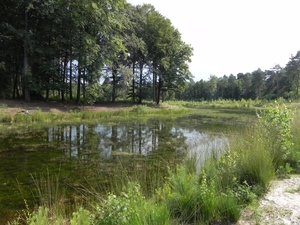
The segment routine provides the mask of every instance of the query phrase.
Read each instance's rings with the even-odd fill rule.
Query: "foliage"
[[[127,224],[138,224],[139,219],[138,215],[138,211],[140,207],[144,206],[140,204],[143,202],[143,197],[140,193],[139,186],[129,185],[130,187],[127,193],[123,192],[121,196],[117,196],[113,194],[108,194],[107,200],[105,200],[103,206],[97,207],[97,215],[96,224],[103,224],[107,225],[120,224],[120,225]]]
[[[2,23],[0,29],[0,98],[24,98],[26,93],[26,99],[49,99],[55,96],[62,100],[72,99],[75,93],[78,104],[82,99],[85,103],[92,104],[99,99],[115,101],[119,97],[123,98],[128,94],[134,102],[142,103],[143,100],[152,100],[158,103],[168,98],[173,98],[176,91],[176,99],[201,101],[206,100],[228,99],[232,100],[251,99],[261,99],[272,100],[280,98],[294,100],[299,98],[300,74],[300,51],[291,57],[285,68],[277,65],[263,72],[260,68],[251,72],[225,75],[221,77],[211,75],[208,81],[201,80],[194,82],[189,67],[194,48],[182,40],[181,33],[172,25],[171,21],[159,13],[152,5],[146,4],[135,6],[120,0],[110,1],[99,0],[95,1],[89,0],[84,1],[52,0],[39,1],[35,0],[22,0],[14,2],[3,0],[1,4],[2,9],[0,16]],[[98,83],[104,79],[106,80],[101,91]]]
[[[287,161],[292,168],[294,173],[300,173],[300,141],[298,137],[300,136],[300,114],[299,107],[295,113],[294,119],[292,125],[292,140],[293,144],[290,150],[290,153],[288,158]]]
[[[91,84],[86,87],[85,93],[84,97],[83,102],[87,104],[92,105],[99,100],[98,97],[99,99],[100,88],[99,84],[95,83],[93,84]]]
[[[89,0],[84,1],[48,0],[42,2],[34,0],[23,0],[16,2],[5,0],[0,3],[3,9],[0,14],[1,21],[0,52],[0,98],[24,98],[26,92],[26,101],[33,99],[48,99],[57,95],[61,100],[72,99],[75,93],[77,104],[82,100],[90,105],[98,99],[105,99],[107,93],[100,93],[97,86],[105,75],[110,100],[114,102],[118,97],[125,97],[130,88],[132,98],[138,97],[139,104],[152,91],[151,82],[155,87],[157,81],[150,78],[150,74],[157,70],[160,77],[164,76],[164,93],[169,89],[181,89],[190,77],[188,66],[192,53],[192,48],[181,40],[181,35],[172,25],[170,21],[157,12],[153,6],[146,4],[139,6],[134,6],[122,0],[109,1],[99,0],[95,1]],[[152,65],[153,59],[164,68],[157,68]]]
[[[73,215],[71,221],[71,225],[90,225],[92,223],[91,214],[88,210],[84,209],[81,207],[75,212],[73,212]]]
[[[14,126],[18,125],[19,126],[30,125],[28,124],[34,125],[54,123],[57,124],[72,122],[73,123],[82,123],[83,121],[89,123],[103,121],[107,122],[107,119],[112,120],[126,120],[130,118],[136,118],[136,115],[145,116],[162,117],[160,116],[166,117],[170,116],[175,117],[182,116],[186,114],[190,113],[190,110],[183,108],[175,107],[159,108],[148,107],[144,105],[134,105],[130,108],[131,104],[124,103],[124,105],[128,105],[128,107],[125,107],[118,110],[100,111],[96,112],[97,111],[75,110],[71,110],[68,112],[61,113],[57,112],[42,112],[40,108],[30,112],[25,111],[18,112],[14,114],[10,113],[5,113],[0,111],[0,128],[6,125]]]
[[[0,107],[0,109],[4,109],[8,108],[7,104],[1,104]]]
[[[150,109],[146,106],[144,105],[136,105],[138,106],[134,106],[132,109],[132,112],[135,112],[139,114],[147,114],[145,113],[149,112]]]
[[[261,135],[258,140],[264,139],[267,140],[269,147],[272,151],[271,153],[274,160],[275,168],[278,169],[278,167],[284,165],[284,161],[285,161],[290,157],[292,146],[293,148],[291,129],[294,111],[290,109],[285,105],[280,105],[275,102],[274,106],[269,108],[266,112],[264,112],[262,116],[258,115],[259,117],[259,122],[262,130]]]
[[[166,102],[171,105],[181,106],[189,108],[202,109],[206,108],[227,109],[247,109],[254,110],[258,108],[267,108],[273,105],[275,101],[272,101],[264,99],[254,99],[256,100],[248,99],[249,100],[243,99],[237,100],[221,99],[217,99],[219,100],[205,101],[185,101],[181,100],[171,101]],[[281,98],[276,101],[279,103],[288,103],[288,101],[287,101],[282,98]]]
[[[100,225],[103,224],[107,225],[120,224],[126,225],[133,224],[169,224],[169,218],[168,213],[164,207],[155,203],[147,202],[141,193],[140,186],[135,183],[129,183],[126,189],[122,192],[120,196],[110,193],[107,198],[103,203],[96,207],[96,210],[94,224]]]
[[[176,174],[172,174],[169,182],[164,188],[161,195],[162,195],[165,202],[173,217],[178,219],[182,223],[202,223],[206,224],[215,221],[223,221],[221,222],[235,221],[239,218],[240,212],[240,208],[236,196],[234,196],[232,192],[228,191],[224,192],[222,190],[218,190],[218,187],[213,180],[207,180],[206,172],[204,171],[198,176],[194,173],[190,172],[184,167],[179,167]]]
[[[224,153],[220,156],[214,156],[206,160],[205,164],[198,174],[196,168],[196,160],[191,159],[174,171],[170,172],[168,179],[164,186],[156,189],[157,195],[146,198],[142,193],[141,186],[137,183],[133,182],[120,181],[125,187],[119,195],[111,192],[105,197],[98,197],[96,201],[92,201],[92,206],[87,209],[81,208],[77,209],[70,217],[71,224],[84,224],[88,222],[94,224],[196,224],[230,223],[238,220],[242,208],[249,203],[254,202],[268,190],[269,184],[275,174],[280,177],[287,175],[299,166],[296,162],[299,158],[299,143],[293,144],[297,139],[299,132],[299,113],[295,116],[294,124],[291,123],[294,116],[294,111],[285,105],[276,104],[260,112],[257,123],[250,124],[240,134],[230,134],[230,141]],[[27,216],[27,223],[38,224],[36,221],[46,224],[56,224],[50,220],[53,204],[47,204]],[[49,183],[40,180],[45,186],[39,189],[49,190]],[[63,216],[58,214],[56,221],[63,221]],[[41,196],[47,196],[47,192],[41,194]],[[197,102],[193,107],[199,106]],[[53,198],[48,198],[50,202]],[[247,104],[247,101],[242,103]]]
[[[196,215],[190,212],[196,213],[198,208],[202,209],[201,213],[205,213],[205,204],[198,206],[192,200],[197,199],[197,203],[202,204],[193,188],[195,185],[200,186],[205,189],[205,183],[210,184],[206,187],[210,192],[214,192],[210,198],[210,202],[217,196],[223,196],[216,200],[216,209],[209,209],[215,212],[213,219],[206,214],[211,220],[218,221],[222,216],[221,212],[228,213],[226,217],[235,220],[240,216],[238,211],[227,212],[229,204],[232,209],[239,209],[241,205],[248,204],[267,191],[270,183],[274,176],[276,171],[278,176],[290,173],[293,169],[286,161],[285,155],[290,156],[291,138],[290,132],[291,126],[291,119],[293,115],[293,111],[284,105],[275,107],[270,107],[260,118],[257,124],[250,127],[237,137],[233,137],[226,152],[219,158],[213,158],[206,160],[203,170],[200,175],[200,184],[197,184],[197,180],[189,173],[185,172],[185,176],[180,170],[176,176],[175,174],[176,179],[171,180],[171,186],[166,188],[169,197],[170,209],[175,209],[180,212],[175,211],[177,216],[181,216],[185,219],[192,218]],[[278,144],[272,145],[269,140],[276,140],[279,139]],[[280,151],[281,160],[278,161],[276,151]],[[272,149],[275,145],[279,148],[276,150]],[[187,182],[191,186],[184,186]],[[202,190],[202,194],[207,192]],[[190,207],[194,208],[194,211],[189,208]],[[274,128],[277,132],[273,132]]]
[[[45,207],[39,207],[37,211],[33,212],[31,216],[28,218],[27,219],[27,223],[30,225],[36,225],[43,224],[47,224],[47,223],[49,216],[49,209]]]
[[[290,60],[284,68],[279,65],[275,65],[273,68],[263,71],[259,68],[252,72],[225,75],[222,77],[216,77],[215,75],[211,75],[208,81],[202,80],[190,83],[186,89],[182,92],[176,92],[176,99],[200,101],[205,100],[230,99],[239,100],[244,99],[249,100],[260,99],[273,100],[281,98],[291,100],[295,100],[299,98],[300,76],[299,70],[300,66],[300,51],[298,51],[296,55],[291,57]]]

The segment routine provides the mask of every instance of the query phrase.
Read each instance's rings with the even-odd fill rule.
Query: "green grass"
[[[0,107],[0,109],[4,109],[8,108],[8,105],[6,104],[1,104]]]
[[[182,168],[170,178],[170,183],[165,187],[164,192],[168,207],[173,216],[186,223],[204,223],[219,222],[226,223],[230,221],[236,221],[239,217],[241,208],[261,196],[268,190],[270,181],[274,178],[277,171],[286,161],[285,154],[290,151],[288,141],[292,137],[289,135],[282,135],[288,133],[291,128],[291,120],[289,119],[291,115],[284,105],[283,106],[273,107],[263,118],[266,123],[259,123],[253,126],[231,139],[227,150],[220,158],[214,157],[206,161],[202,171],[199,175]],[[274,145],[270,140],[279,140],[280,145]],[[272,132],[279,127],[280,132]],[[265,129],[270,129],[269,133]],[[279,155],[282,159],[278,160]],[[269,119],[271,115],[272,120]]]
[[[7,125],[30,125],[40,123],[53,123],[57,124],[62,123],[77,123],[88,122],[88,123],[105,121],[110,120],[110,121],[119,120],[127,120],[133,118],[165,117],[181,116],[190,112],[190,110],[182,108],[171,108],[173,109],[157,107],[156,108],[145,106],[140,105],[138,106],[134,106],[127,109],[118,110],[114,111],[101,111],[97,112],[93,111],[71,111],[63,113],[53,112],[42,112],[39,108],[31,113],[22,113],[8,114],[0,111],[0,125],[7,127]]]
[[[298,173],[299,175],[300,171],[300,138],[299,140],[300,134],[300,110],[298,109],[295,113],[294,119],[292,123],[292,141],[293,145],[291,147],[290,156],[289,154],[287,160],[290,165],[291,165],[294,170],[293,172]]]
[[[43,204],[42,207],[27,215],[26,220],[29,225],[38,218],[44,223],[53,224],[66,220],[73,224],[143,224],[210,224],[215,223],[224,224],[235,222],[239,219],[242,209],[246,206],[254,203],[268,190],[270,181],[277,175],[281,175],[292,171],[286,166],[289,162],[293,170],[298,169],[300,147],[297,138],[300,134],[300,118],[298,110],[295,115],[284,105],[274,105],[261,114],[259,120],[238,134],[229,135],[230,139],[224,154],[220,156],[213,154],[205,163],[200,172],[196,168],[197,159],[192,158],[174,170],[170,170],[168,175],[163,175],[168,178],[164,181],[159,178],[162,174],[155,170],[150,174],[140,172],[133,174],[120,164],[120,168],[123,172],[120,177],[114,177],[109,179],[119,179],[119,185],[111,192],[103,195],[92,189],[85,189],[92,197],[87,197],[89,204],[85,204],[84,207],[79,206],[69,217],[61,214],[54,215],[49,212],[57,212],[52,209],[57,204]],[[154,182],[158,183],[152,185],[149,196],[143,191]],[[134,113],[143,113],[144,107],[133,109]],[[37,185],[40,189],[49,190],[47,182],[45,187]],[[42,196],[47,195],[40,192]],[[56,217],[55,221],[50,219]],[[291,119],[293,115],[293,124]],[[149,166],[153,166],[150,162]]]
[[[176,101],[170,101],[162,103],[159,106],[150,102],[143,105],[137,105],[124,109],[113,111],[103,111],[99,112],[91,111],[70,111],[65,113],[51,112],[43,112],[39,109],[37,109],[31,113],[17,113],[9,115],[1,111],[1,108],[5,108],[6,106],[0,107],[0,125],[12,125],[44,123],[74,123],[90,121],[88,122],[111,120],[117,120],[134,118],[139,117],[172,117],[179,116],[190,113],[192,109],[200,109],[202,110],[197,112],[204,115],[208,114],[215,117],[219,117],[228,115],[232,115],[232,111],[220,111],[220,109],[227,110],[234,109],[236,115],[236,109],[240,109],[243,115],[246,111],[254,112],[254,109],[260,106],[265,106],[270,104],[269,102],[260,100],[242,100],[238,101],[224,100],[219,100],[215,101],[196,102]],[[216,108],[216,112],[212,110]]]
[[[220,100],[204,101],[171,101],[165,102],[168,104],[174,106],[192,108],[202,109],[205,108],[210,108],[237,109],[253,109],[263,107],[268,107],[274,103],[274,101],[263,99],[256,99],[254,100],[250,99],[246,100],[244,99],[238,100],[234,100],[218,99]],[[288,104],[291,102],[279,97],[276,101],[281,104]]]

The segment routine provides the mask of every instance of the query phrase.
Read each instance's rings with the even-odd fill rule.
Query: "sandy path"
[[[245,210],[240,220],[237,224],[242,225],[252,225],[256,224],[269,225],[277,225],[281,224],[288,225],[300,225],[300,175],[297,176],[293,176],[289,179],[275,180],[271,182],[271,186],[269,191],[260,201],[260,205],[256,213],[250,213],[249,211]]]

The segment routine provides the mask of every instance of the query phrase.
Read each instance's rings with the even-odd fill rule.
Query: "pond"
[[[58,185],[65,190],[66,199],[73,199],[73,204],[79,203],[73,197],[81,194],[79,190],[86,190],[90,189],[101,193],[120,190],[125,182],[129,180],[139,180],[145,195],[151,195],[158,187],[162,186],[165,177],[167,177],[169,168],[175,169],[177,164],[181,163],[189,156],[196,156],[199,170],[204,160],[212,151],[219,152],[223,150],[228,139],[219,133],[211,133],[198,124],[183,123],[182,120],[158,119],[150,119],[145,122],[131,121],[116,123],[83,124],[48,126],[37,129],[30,127],[16,133],[1,134],[0,145],[0,213],[1,217],[0,224],[6,221],[17,212],[25,208],[24,198],[30,207],[40,203],[40,195],[49,195],[57,190],[48,187]]]

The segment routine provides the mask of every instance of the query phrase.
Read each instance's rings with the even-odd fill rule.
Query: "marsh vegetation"
[[[145,106],[135,106],[126,110],[110,112],[90,112],[44,113],[39,110],[29,114],[11,115],[11,121],[2,120],[1,143],[2,172],[1,177],[1,193],[8,193],[1,197],[2,202],[12,202],[7,209],[2,208],[3,213],[16,208],[17,218],[11,224],[160,224],[196,224],[229,223],[239,220],[242,208],[255,201],[267,191],[271,180],[275,177],[286,177],[292,172],[299,172],[300,149],[298,139],[300,118],[299,111],[289,105],[274,103],[250,103],[216,101],[212,107],[211,103],[181,102],[169,102],[168,107],[155,109]],[[21,176],[11,168],[21,171]],[[14,124],[18,118],[18,127]]]

